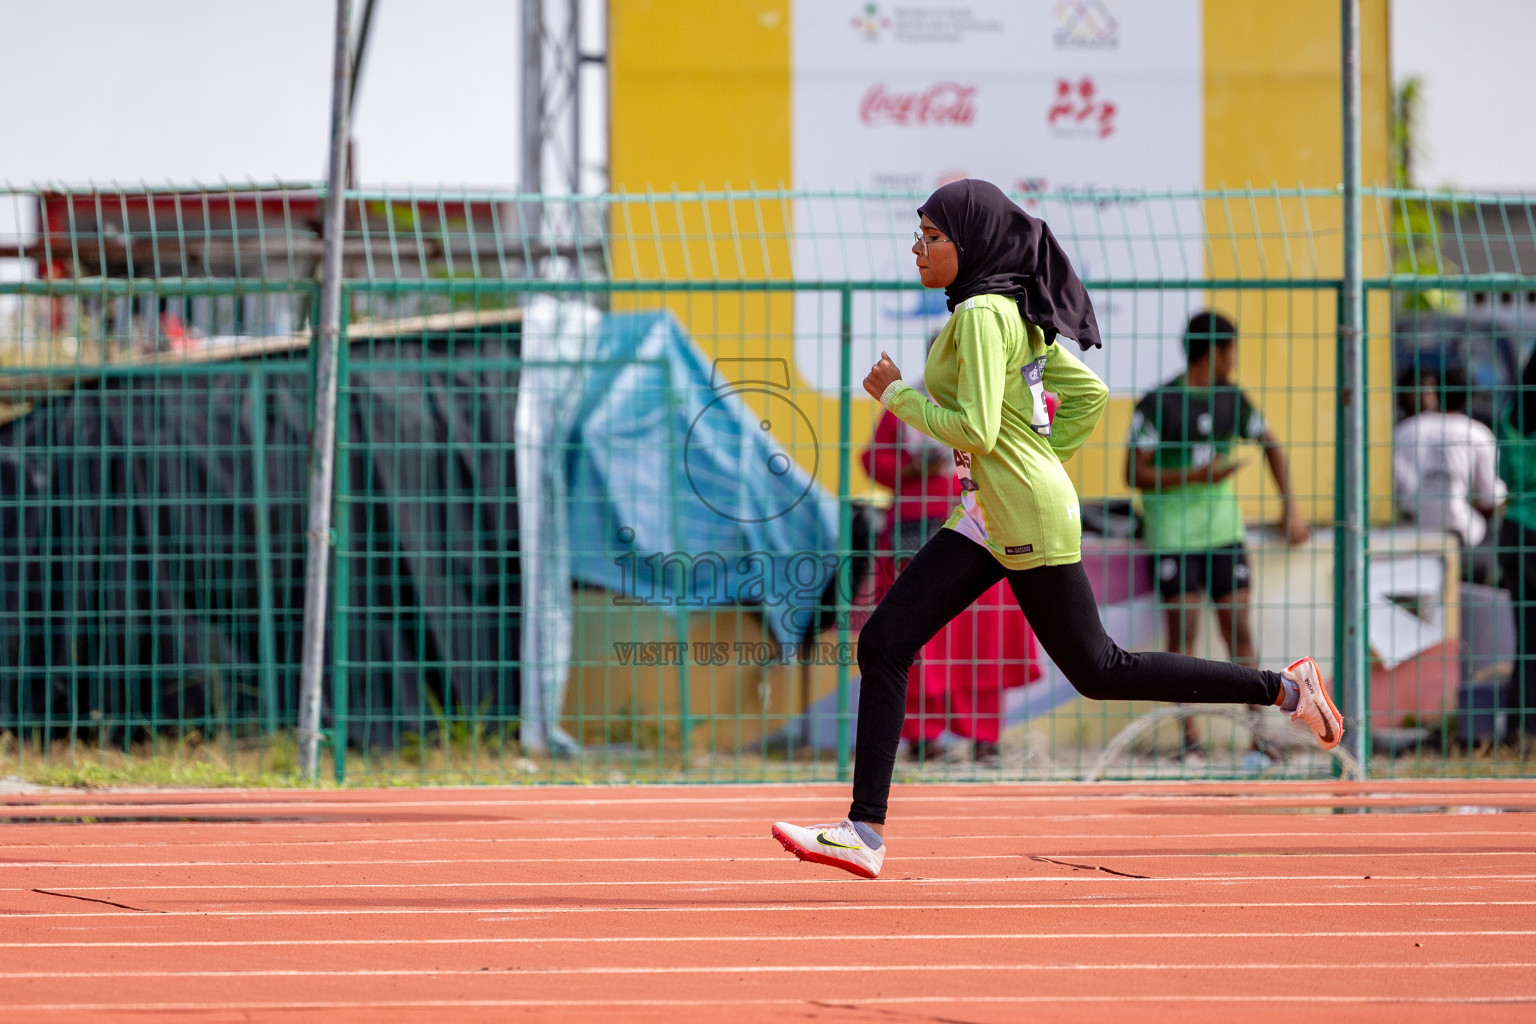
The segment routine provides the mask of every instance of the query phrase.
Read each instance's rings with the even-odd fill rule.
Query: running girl
[[[925,288],[944,288],[951,316],[930,351],[923,375],[933,402],[905,383],[887,354],[871,368],[863,387],[902,421],[953,448],[963,501],[899,576],[860,633],[857,655],[861,674],[852,803],[847,819],[835,824],[800,826],[778,821],[771,834],[795,856],[875,879],[886,851],[883,835],[889,789],[903,720],[908,671],[918,650],[944,626],[999,580],[1005,580],[1046,652],[1078,691],[1090,699],[1277,705],[1308,725],[1326,749],[1338,745],[1343,724],[1312,659],[1304,657],[1280,673],[1163,652],[1126,652],[1106,634],[1081,560],[1079,500],[1062,464],[1086,441],[1106,405],[1108,389],[1087,366],[1056,341],[1059,333],[1075,339],[1084,350],[1101,344],[1089,296],[1048,228],[986,181],[967,179],[942,186],[919,208],[920,224],[912,249]],[[1061,398],[1054,422],[1045,414],[1045,391]]]

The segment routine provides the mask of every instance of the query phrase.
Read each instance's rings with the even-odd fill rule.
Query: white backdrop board
[[[869,3],[862,0],[794,0],[792,32],[792,154],[796,188],[858,190],[873,196],[856,203],[809,199],[796,208],[795,273],[804,279],[915,280],[909,247],[918,220],[912,199],[961,176],[987,179],[1022,197],[1027,210],[1047,220],[1085,279],[1148,280],[1201,276],[1204,267],[1200,204],[1165,194],[1195,192],[1203,186],[1204,112],[1200,0],[972,0],[968,3]],[[1117,394],[1137,393],[1172,375],[1183,362],[1178,337],[1199,296],[1181,292],[1097,290],[1093,298],[1107,349],[1087,358]],[[941,294],[867,293],[855,297],[853,388],[883,347],[912,375],[920,368],[927,337],[946,316]],[[802,375],[825,393],[839,390],[839,302],[834,295],[800,294],[796,310],[797,357]],[[1115,198],[1117,190],[1165,193],[1164,197],[1126,201]],[[1071,198],[1028,199],[1040,193]]]

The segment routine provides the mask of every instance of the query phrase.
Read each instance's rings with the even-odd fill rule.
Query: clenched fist
[[[886,388],[894,381],[901,379],[901,374],[898,367],[894,363],[886,352],[882,350],[881,359],[873,365],[863,382],[864,390],[879,402]]]

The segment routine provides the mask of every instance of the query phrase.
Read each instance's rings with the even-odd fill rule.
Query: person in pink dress
[[[1004,582],[999,582],[926,644],[910,670],[902,735],[918,760],[938,760],[948,753],[938,741],[944,730],[973,741],[973,755],[978,764],[998,763],[1003,691],[1030,683],[1042,677],[1035,637]],[[952,451],[901,421],[896,415],[885,409],[870,444],[862,454],[863,467],[872,480],[893,492],[893,504],[877,546],[879,554],[873,603],[878,603],[899,569],[943,525],[959,498]]]

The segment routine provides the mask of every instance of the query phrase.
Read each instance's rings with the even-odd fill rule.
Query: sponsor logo
[[[1103,97],[1091,76],[1085,76],[1075,82],[1069,79],[1057,79],[1054,96],[1046,114],[1047,123],[1057,137],[1107,138],[1114,133],[1116,126],[1117,105]]]
[[[1055,24],[1052,41],[1057,48],[1086,49],[1113,49],[1119,46],[1119,23],[1114,13],[1113,0],[1058,0],[1053,9]]]
[[[1132,196],[1116,194],[1114,186],[1102,186],[1091,184],[1053,183],[1042,177],[1014,178],[1011,190],[1021,196],[1018,203],[1028,210],[1037,210],[1042,204],[1041,196],[1048,193],[1055,202],[1074,203],[1094,206],[1100,210],[1106,210],[1117,207],[1129,208],[1139,206],[1142,200]],[[1081,276],[1087,276],[1080,266],[1079,271]]]
[[[1022,555],[1032,553],[1033,549],[1032,543],[1027,545],[1005,546],[1005,554],[1010,555]]]
[[[867,187],[874,191],[905,192],[914,192],[923,191],[926,184],[926,177],[922,172],[904,173],[885,171],[872,173],[867,180]]]
[[[1039,177],[1016,178],[1013,184],[1013,191],[1022,194],[1021,204],[1027,211],[1038,211],[1040,204],[1039,195],[1049,191],[1047,178]]]
[[[971,36],[1001,33],[1001,20],[981,17],[970,7],[956,4],[934,5],[907,4],[894,8],[892,16],[887,16],[878,3],[865,3],[851,20],[850,27],[861,35],[867,43],[874,44],[891,35],[898,43],[915,44],[964,44]]]
[[[924,90],[906,92],[889,89],[884,83],[876,83],[867,90],[859,104],[859,116],[862,123],[873,126],[907,126],[930,125],[968,126],[974,123],[977,110],[976,99],[978,86],[951,82],[939,82]]]
[[[862,13],[852,18],[852,27],[861,33],[867,42],[872,43],[878,42],[882,33],[890,30],[892,23],[890,18],[882,15],[878,4],[868,3],[863,6]]]

